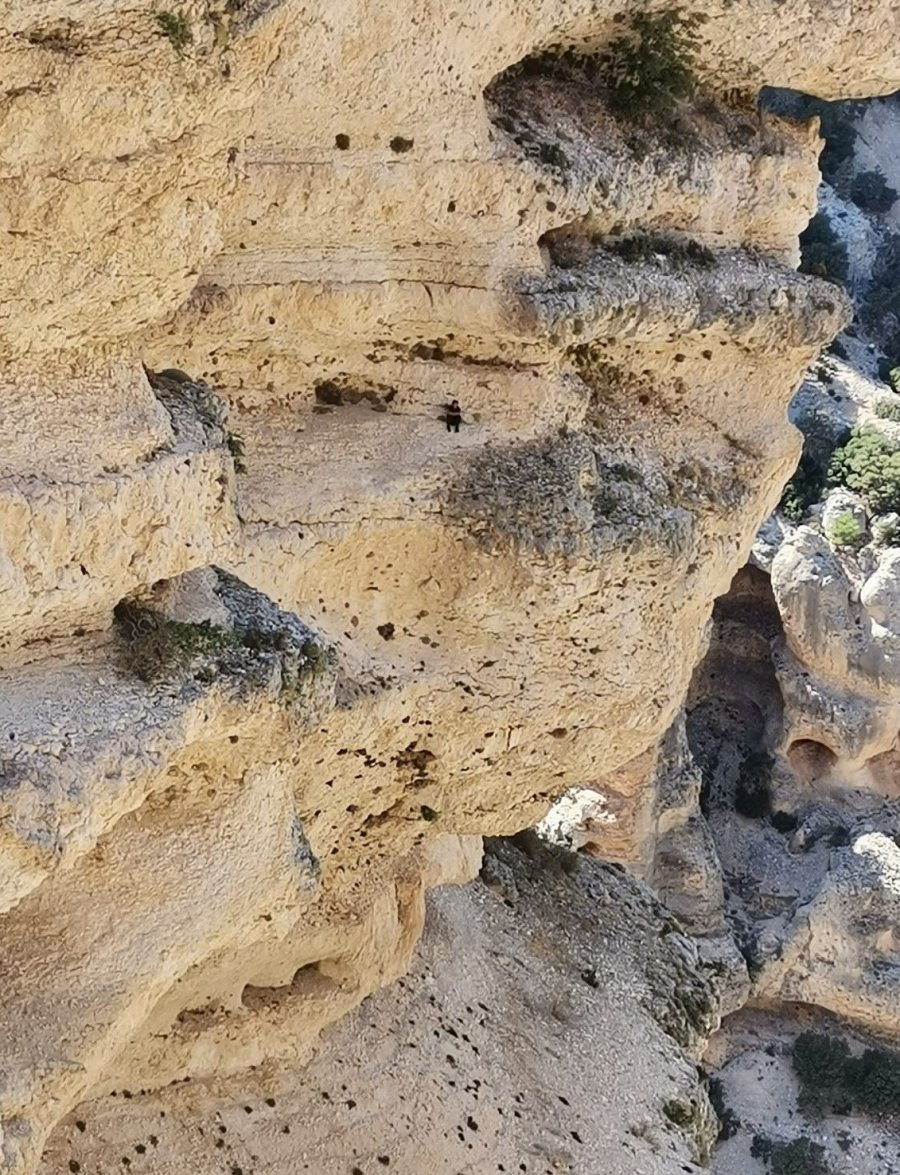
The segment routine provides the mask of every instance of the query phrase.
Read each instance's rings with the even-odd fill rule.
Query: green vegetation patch
[[[839,514],[832,520],[827,528],[826,536],[833,547],[857,550],[866,543],[867,534],[865,530],[849,510]]]
[[[167,37],[180,56],[193,41],[193,35],[188,18],[182,9],[175,11],[166,11],[156,14],[156,21],[163,35]]]
[[[628,262],[646,262],[657,263],[659,256],[663,256],[680,267],[693,265],[703,268],[714,268],[718,263],[715,253],[707,247],[692,239],[680,239],[657,233],[636,233],[605,243],[607,248]]]
[[[787,518],[795,522],[800,522],[807,514],[811,506],[821,499],[825,486],[825,474],[818,464],[809,455],[803,455],[797,469],[787,484],[782,494],[780,509]]]
[[[846,1042],[841,1038],[821,1032],[807,1031],[796,1037],[791,1060],[800,1085],[799,1105],[805,1114],[819,1116],[836,1111],[846,1113],[854,1111],[876,1118],[895,1117],[900,1111],[900,1053],[878,1046],[866,1048],[859,1057],[853,1057]]]
[[[823,212],[818,212],[811,220],[804,232],[800,234],[801,259],[800,270],[805,273],[825,278],[841,284],[846,282],[849,272],[849,259],[846,247],[834,229],[828,216]]]
[[[232,458],[234,469],[236,474],[241,474],[246,472],[246,465],[244,460],[245,452],[245,445],[243,439],[240,435],[229,431],[225,436],[226,445]]]
[[[891,397],[891,398],[886,397],[879,400],[875,406],[875,413],[877,417],[895,422],[900,422],[900,399]],[[894,369],[891,373],[892,382],[895,372],[900,375],[899,369]]]
[[[755,1135],[751,1147],[751,1156],[763,1160],[770,1175],[832,1175],[832,1169],[826,1161],[824,1147],[805,1136],[801,1136],[789,1142],[782,1142],[759,1135]]]
[[[850,193],[851,200],[863,211],[873,214],[882,214],[888,212],[897,200],[897,192],[888,185],[884,176],[877,169],[858,173],[851,182]]]
[[[844,486],[860,495],[873,513],[900,512],[900,446],[871,426],[857,426],[846,444],[835,450],[828,467],[828,481],[830,485]]]
[[[268,688],[275,682],[283,701],[294,701],[306,696],[311,685],[318,679],[331,674],[336,665],[336,650],[320,641],[298,618],[277,608],[270,600],[229,574],[218,569],[219,584],[216,591],[233,618],[231,629],[206,620],[195,623],[169,619],[141,600],[125,599],[115,607],[114,616],[127,667],[144,682],[183,685],[192,682],[208,685],[221,678],[244,688]]]
[[[636,122],[646,122],[673,114],[681,103],[693,96],[699,83],[696,70],[700,45],[699,30],[705,18],[698,14],[687,15],[678,7],[654,13],[639,12],[632,15],[626,32],[612,41],[602,62],[609,90],[609,104],[616,113]]]

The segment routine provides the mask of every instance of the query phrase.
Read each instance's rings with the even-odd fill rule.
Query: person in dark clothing
[[[446,408],[445,420],[446,420],[447,431],[454,431],[459,434],[460,426],[462,419],[462,412],[458,400],[454,399]]]

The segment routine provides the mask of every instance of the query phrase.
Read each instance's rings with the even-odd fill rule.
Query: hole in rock
[[[792,743],[787,752],[787,758],[798,779],[808,785],[813,785],[830,774],[838,761],[836,754],[824,744],[812,739],[800,739]]]
[[[252,1011],[259,1011],[290,999],[326,999],[340,989],[344,981],[352,980],[355,974],[351,967],[338,958],[317,960],[298,969],[289,983],[281,986],[257,986],[249,984],[244,987],[241,998],[242,1005]]]

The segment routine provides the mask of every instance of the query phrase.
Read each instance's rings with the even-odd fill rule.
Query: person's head
[[[459,403],[457,399],[453,399],[451,403],[450,407],[454,409],[459,409]]]

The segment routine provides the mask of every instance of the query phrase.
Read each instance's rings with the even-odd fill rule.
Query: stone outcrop
[[[2,891],[3,1016],[13,1035],[0,1094],[0,1153],[8,1171],[33,1169],[52,1123],[90,1093],[242,1068],[273,1055],[305,1056],[320,1030],[408,966],[429,884],[473,874],[479,837],[527,827],[568,787],[607,781],[619,859],[641,858],[652,822],[666,825],[640,774],[681,709],[715,597],[724,593],[798,457],[784,407],[805,366],[848,316],[837,287],[796,273],[797,235],[815,206],[816,129],[720,105],[716,93],[769,82],[831,94],[887,91],[896,75],[891,13],[884,5],[836,3],[825,21],[805,3],[706,6],[703,100],[670,139],[629,132],[563,51],[602,52],[630,6],[593,0],[372,6],[249,0],[115,11],[87,0],[52,7],[28,0],[0,12],[5,253],[0,268],[5,445],[0,472],[0,666],[3,686]],[[462,433],[444,430],[442,405],[457,396],[465,409]],[[621,235],[637,230],[653,246],[629,257]],[[668,849],[695,859],[698,842]]]
[[[812,900],[798,909],[778,957],[765,962],[755,988],[760,997],[817,1005],[887,1036],[897,1037],[896,1011],[898,992],[896,924],[900,898],[900,852],[895,839],[879,831],[858,835],[850,846],[835,850],[828,873]]]
[[[800,1003],[823,1008],[862,1029],[895,1038],[897,997],[895,923],[897,892],[897,745],[900,720],[897,661],[897,549],[892,531],[878,532],[863,498],[841,487],[824,490],[800,525],[777,513],[760,531],[750,563],[736,576],[727,595],[715,603],[710,648],[696,672],[687,701],[689,754],[701,772],[700,811],[689,803],[678,819],[709,828],[724,878],[723,912],[749,966],[751,998],[771,1008]],[[841,423],[824,457],[858,417],[891,430],[871,409],[889,390],[839,360],[829,360],[830,369],[808,379],[792,408],[808,430],[813,454],[825,435],[820,423],[830,417]],[[670,900],[691,914],[690,871],[678,871]],[[833,535],[836,518],[855,519],[860,540],[842,545]]]
[[[344,1175],[355,1166],[366,1173],[386,1168],[402,1175],[419,1175],[424,1168],[482,1171],[528,1169],[562,1174],[588,1170],[614,1175],[680,1175],[708,1153],[717,1127],[687,1046],[697,1048],[717,1021],[716,979],[663,906],[620,869],[540,848],[535,837],[524,848],[509,842],[488,844],[482,878],[466,888],[445,888],[428,895],[428,926],[408,977],[380,992],[328,1034],[312,1063],[301,1071],[289,1059],[209,1082],[181,1082],[152,1093],[135,1088],[82,1105],[55,1129],[40,1168],[41,1175],[66,1171],[73,1160],[85,1171],[119,1167],[124,1155],[135,1172],[174,1166],[197,1172],[263,1169],[282,1175],[305,1170],[322,1175]]]

